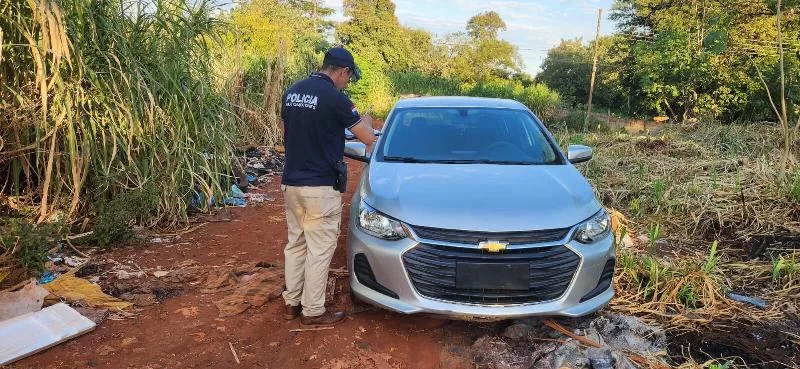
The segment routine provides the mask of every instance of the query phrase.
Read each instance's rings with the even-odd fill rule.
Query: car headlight
[[[407,237],[406,232],[401,223],[382,214],[365,203],[362,200],[359,205],[359,210],[357,222],[356,222],[360,229],[369,234],[376,237],[387,240],[398,240]]]
[[[592,243],[606,236],[610,229],[610,220],[608,215],[605,210],[602,210],[589,219],[579,225],[574,237],[576,241],[586,244]]]

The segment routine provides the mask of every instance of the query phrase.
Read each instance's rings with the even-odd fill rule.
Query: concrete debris
[[[657,365],[663,364],[663,356],[666,351],[666,335],[661,329],[648,325],[636,318],[619,314],[608,313],[602,315],[570,322],[565,332],[575,333],[568,336],[555,331],[535,319],[520,320],[506,328],[502,336],[494,336],[486,335],[480,338],[472,345],[474,361],[478,368],[493,369],[515,369],[519,368],[546,369],[577,368],[586,369],[632,369],[636,368],[631,358],[648,360]],[[592,347],[588,343],[597,343],[599,347]],[[575,338],[580,337],[583,343]]]

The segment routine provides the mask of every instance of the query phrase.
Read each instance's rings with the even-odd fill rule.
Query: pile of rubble
[[[519,320],[505,329],[503,336],[483,335],[472,345],[473,361],[479,368],[494,369],[558,369],[562,368],[585,369],[633,369],[641,366],[650,367],[670,367],[663,362],[668,342],[663,330],[646,324],[634,317],[613,313],[607,313],[602,315],[560,323],[550,320]]]
[[[237,178],[237,184],[242,190],[246,192],[249,186],[257,186],[263,183],[269,183],[272,176],[282,173],[285,161],[282,147],[249,147],[243,150],[237,152],[237,160],[239,164],[239,169],[234,164],[234,174]],[[246,183],[243,179],[247,179]]]

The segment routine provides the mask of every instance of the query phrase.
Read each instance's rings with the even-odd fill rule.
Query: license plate
[[[530,265],[527,263],[480,263],[458,262],[456,268],[456,288],[463,289],[487,289],[510,290],[529,290],[529,281]]]

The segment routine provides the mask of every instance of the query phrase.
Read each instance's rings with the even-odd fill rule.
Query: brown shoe
[[[284,318],[287,320],[292,320],[300,316],[301,314],[302,307],[299,305],[296,306],[286,305],[285,313]]]
[[[343,321],[346,316],[345,312],[326,312],[319,316],[313,317],[309,317],[302,315],[300,320],[301,324],[306,325],[329,326]]]

